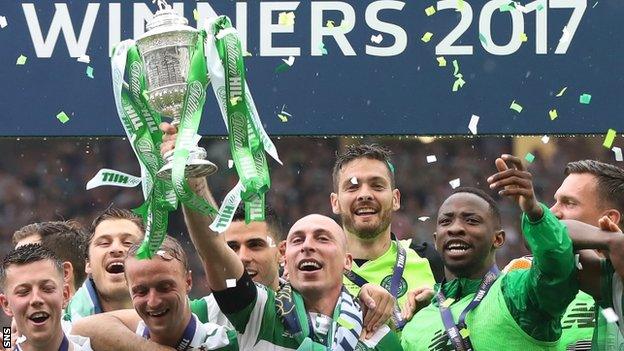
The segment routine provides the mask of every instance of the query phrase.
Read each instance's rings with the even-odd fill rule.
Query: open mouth
[[[358,208],[354,211],[355,215],[360,216],[366,216],[373,215],[378,213],[377,209],[376,209],[372,207],[361,207],[359,208]]]
[[[311,259],[305,259],[299,262],[298,268],[300,271],[309,272],[314,272],[320,270],[322,267],[322,263],[321,265],[318,261]]]
[[[147,313],[150,317],[157,318],[163,317],[165,315],[169,312],[169,309],[162,309],[164,310],[152,311],[147,312]]]
[[[123,273],[125,269],[124,263],[122,262],[112,262],[106,266],[106,270],[108,273],[115,274]]]
[[[28,318],[29,319],[36,324],[40,324],[44,323],[48,318],[49,320],[50,315],[46,312],[40,311],[42,312],[36,312],[30,315]]]
[[[445,251],[452,255],[461,255],[467,252],[471,247],[470,245],[462,241],[460,241],[454,240],[456,241],[451,241],[447,243],[444,247]]]
[[[254,270],[246,269],[247,274],[253,279],[258,273],[258,272]]]

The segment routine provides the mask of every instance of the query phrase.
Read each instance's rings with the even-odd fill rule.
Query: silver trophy
[[[198,30],[189,26],[187,19],[179,15],[163,0],[152,0],[158,3],[159,9],[147,24],[147,31],[135,42],[142,59],[147,79],[148,98],[150,106],[162,115],[173,119],[172,124],[176,126],[180,124],[181,115],[187,90],[187,76],[189,71],[191,58],[198,36]],[[207,154],[205,149],[196,146],[191,148],[185,169],[185,177],[205,177],[217,171],[218,167],[206,159]],[[165,165],[158,171],[157,176],[164,179],[171,179],[171,175],[173,163],[173,150],[164,155]]]

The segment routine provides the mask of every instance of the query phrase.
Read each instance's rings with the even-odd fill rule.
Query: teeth
[[[158,317],[164,315],[167,310],[162,310],[164,311],[154,312],[148,312],[149,315],[154,317]]]
[[[303,262],[300,264],[300,268],[312,267],[315,268],[322,268],[317,263],[310,261],[305,261],[307,262]]]
[[[374,214],[375,212],[375,210],[371,208],[363,208],[356,210],[356,212],[354,212],[358,215],[363,214]]]
[[[48,314],[44,312],[36,312],[30,316],[31,319],[40,318],[44,318],[48,316]]]

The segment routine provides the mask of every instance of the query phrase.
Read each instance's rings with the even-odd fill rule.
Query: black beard
[[[344,225],[348,232],[355,234],[359,239],[369,240],[374,239],[378,237],[390,226],[391,222],[390,216],[382,216],[380,225],[376,227],[371,229],[367,229],[359,230],[355,228],[354,221],[352,221],[350,215],[342,215],[341,218]]]

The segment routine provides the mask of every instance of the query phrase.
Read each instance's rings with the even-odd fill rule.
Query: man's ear
[[[63,275],[63,281],[70,286],[72,286],[74,280],[73,267],[72,263],[68,261],[64,261],[62,265],[63,267],[64,274]]]
[[[351,270],[352,265],[353,261],[353,257],[352,254],[347,252],[348,253],[345,253],[344,270]]]
[[[437,232],[434,232],[433,235],[433,239],[434,247],[436,251],[440,252],[437,246]]]
[[[13,317],[13,313],[9,306],[8,300],[4,294],[0,294],[0,305],[1,305],[4,312],[8,317]]]
[[[278,247],[278,263],[281,265],[279,266],[284,266],[285,259],[286,241],[287,240],[283,240],[279,242]]]
[[[340,206],[338,201],[338,197],[337,193],[333,192],[330,195],[330,201],[332,209],[332,212],[337,215],[338,215],[341,213]]]
[[[505,233],[502,229],[495,232],[493,245],[495,249],[502,247],[505,241]]]
[[[401,195],[399,190],[397,189],[395,189],[392,191],[393,195],[393,201],[392,205],[393,211],[398,211],[400,208],[401,207],[400,202]]]
[[[186,272],[186,276],[185,281],[187,286],[186,289],[187,294],[190,293],[190,292],[192,288],[192,272],[193,271],[189,270]]]
[[[87,258],[85,262],[85,273],[89,274],[88,275],[92,274],[92,268],[91,270],[90,260]]]
[[[606,216],[614,223],[619,226],[619,225],[621,218],[621,213],[616,209],[611,209],[604,211],[601,216]]]
[[[64,282],[63,283],[62,290],[63,298],[63,302],[62,306],[64,310],[67,306],[70,300],[70,287],[68,283]]]

